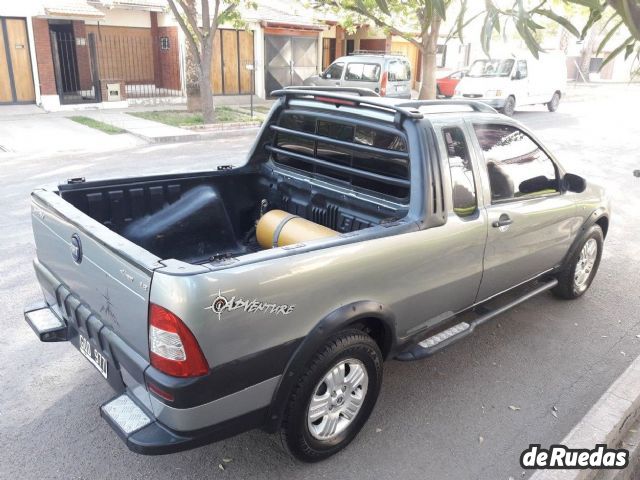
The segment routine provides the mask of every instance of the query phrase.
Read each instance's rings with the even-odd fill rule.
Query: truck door
[[[516,104],[520,104],[520,105],[533,103],[534,99],[532,97],[531,87],[528,70],[527,60],[517,60],[512,81],[516,97]]]
[[[524,131],[513,125],[497,123],[474,123],[473,128],[479,148],[484,158],[483,184],[487,186],[484,201],[489,225],[484,260],[484,272],[477,301],[480,301],[533,278],[559,264],[570,246],[573,234],[579,223],[574,202],[560,191],[559,169],[550,156]]]

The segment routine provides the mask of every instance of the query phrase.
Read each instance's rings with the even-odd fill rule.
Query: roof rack
[[[380,95],[371,89],[359,87],[351,87],[329,86],[288,86],[283,88],[286,90],[304,90],[308,91],[339,92],[352,93],[362,97],[380,97]]]
[[[453,105],[470,107],[474,112],[489,113],[498,113],[493,107],[481,102],[472,100],[456,99],[446,99],[444,100],[414,100],[398,103],[397,106],[402,107],[414,108],[419,109],[420,107],[437,106],[448,106]]]
[[[334,99],[337,104],[358,106],[367,108],[395,113],[394,124],[399,127],[402,117],[417,119],[422,119],[424,115],[411,105],[401,105],[385,102],[377,99],[377,97],[366,96],[356,97],[352,95],[346,95],[333,91],[325,89],[320,89],[314,90],[303,87],[297,88],[287,88],[271,92],[271,96],[276,97],[286,97],[288,99],[292,97],[309,97],[329,100]],[[357,89],[361,91],[367,89]]]
[[[347,55],[381,55],[402,56],[406,56],[406,54],[402,52],[398,51],[376,50],[365,50],[357,49]]]

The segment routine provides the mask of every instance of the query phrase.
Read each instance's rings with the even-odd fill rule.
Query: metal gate
[[[184,95],[181,79],[178,50],[177,33],[167,31],[157,36],[153,36],[150,29],[142,28],[86,26],[86,35],[82,36],[78,35],[70,22],[50,22],[51,44],[57,90],[62,104],[109,101],[116,100],[170,97],[180,97]]]
[[[265,85],[267,94],[274,90],[293,85],[302,85],[303,80],[317,72],[318,68],[318,50],[317,37],[303,37],[272,35],[265,35],[266,64],[265,75]]]
[[[26,24],[25,18],[8,18],[0,17],[0,104],[8,104],[31,103],[35,102],[35,93]]]
[[[86,40],[86,44],[77,45],[76,39],[73,31],[57,30],[51,29],[50,34],[53,60],[55,72],[56,86],[61,104],[65,104],[89,102],[101,102],[101,94],[97,67],[95,38],[94,34],[89,34]],[[86,48],[78,51],[78,46],[88,47],[88,53]]]

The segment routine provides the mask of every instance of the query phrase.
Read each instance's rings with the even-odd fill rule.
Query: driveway
[[[307,465],[294,462],[281,449],[278,437],[256,431],[195,450],[162,457],[144,457],[129,452],[108,425],[99,417],[98,406],[114,394],[93,367],[68,344],[40,344],[21,318],[22,305],[39,299],[40,294],[30,262],[34,254],[30,226],[28,196],[34,186],[73,175],[96,178],[215,168],[217,164],[240,162],[252,139],[247,137],[173,145],[148,146],[114,154],[43,158],[20,164],[10,164],[4,169],[0,237],[5,253],[0,260],[0,301],[6,312],[0,319],[2,363],[0,369],[0,430],[3,440],[0,478],[231,478],[354,479],[371,478],[470,479],[503,480],[523,478],[518,456],[531,443],[552,444],[560,441],[640,351],[640,275],[637,262],[640,249],[640,179],[633,177],[632,170],[640,168],[638,156],[640,95],[564,104],[554,115],[537,106],[515,117],[533,128],[571,171],[607,186],[614,203],[614,214],[600,270],[591,290],[577,302],[560,301],[545,293],[480,327],[474,335],[430,359],[411,363],[387,362],[381,396],[371,418],[356,440],[344,451],[321,464]]]
[[[69,112],[47,113],[34,105],[21,105],[17,106],[0,106],[0,155],[0,159],[18,155],[36,155],[51,156],[87,152],[97,152],[127,148],[143,145],[144,141],[129,134],[109,135],[98,130],[84,126],[67,118]],[[81,111],[73,115],[84,115]]]

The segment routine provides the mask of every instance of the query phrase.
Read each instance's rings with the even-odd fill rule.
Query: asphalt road
[[[640,94],[633,94],[563,105],[554,115],[536,107],[516,117],[536,130],[569,170],[608,187],[614,203],[614,214],[599,273],[590,291],[579,301],[565,302],[544,294],[491,321],[471,337],[432,358],[412,363],[387,362],[382,392],[373,415],[357,439],[346,450],[322,464],[306,465],[292,460],[281,449],[278,437],[256,431],[192,451],[161,457],[145,457],[130,453],[109,426],[99,417],[98,406],[114,395],[97,371],[68,344],[40,344],[22,318],[22,305],[39,299],[39,289],[30,263],[34,253],[29,215],[29,192],[38,185],[74,176],[97,178],[213,168],[217,163],[240,162],[251,143],[251,136],[195,143],[145,147],[104,154],[49,158],[0,157],[1,204],[0,209],[0,303],[6,309],[0,320],[0,478],[142,478],[146,479],[207,478],[328,478],[515,479],[530,475],[519,468],[519,455],[531,442],[546,445],[560,441],[610,384],[640,352],[640,279],[638,255],[640,247],[640,180],[631,174],[640,167],[640,121]]]

